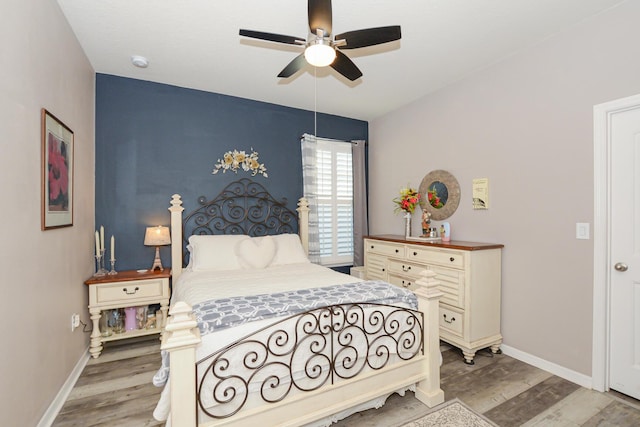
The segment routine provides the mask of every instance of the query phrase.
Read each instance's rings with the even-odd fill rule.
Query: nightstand
[[[89,288],[89,311],[93,326],[90,347],[90,353],[93,358],[97,358],[102,351],[105,342],[141,336],[162,333],[168,312],[170,293],[169,288],[170,268],[163,271],[121,271],[114,275],[107,275],[100,277],[92,277],[84,282]],[[139,329],[129,330],[122,333],[114,333],[109,336],[102,336],[100,329],[100,320],[102,311],[112,309],[150,305],[160,303],[160,310],[162,314],[159,327],[152,329]]]

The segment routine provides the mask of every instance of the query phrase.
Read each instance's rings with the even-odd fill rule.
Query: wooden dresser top
[[[454,249],[472,251],[476,250],[497,249],[504,248],[503,244],[486,243],[472,242],[453,240],[446,242],[439,241],[435,242],[428,242],[409,240],[405,239],[405,237],[400,235],[373,235],[371,236],[365,236],[365,238],[373,239],[392,242],[418,245]]]
[[[85,281],[85,285],[90,285],[102,283],[123,282],[137,280],[160,278],[167,278],[171,277],[171,268],[165,268],[163,272],[158,270],[154,271],[146,270],[142,271],[134,270],[119,271],[116,275],[106,275],[99,277],[93,276]]]

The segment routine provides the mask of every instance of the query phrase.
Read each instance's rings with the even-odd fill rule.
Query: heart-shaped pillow
[[[274,239],[270,236],[262,236],[243,240],[237,243],[235,250],[240,265],[244,268],[262,269],[267,267],[273,259],[276,253],[276,245]]]

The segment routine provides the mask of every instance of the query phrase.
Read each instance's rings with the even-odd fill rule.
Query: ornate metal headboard
[[[277,200],[260,184],[245,178],[243,178],[228,185],[212,200],[208,201],[205,196],[199,196],[198,201],[200,207],[183,217],[183,241],[185,246],[190,235],[236,234],[243,234],[251,236],[258,236],[291,233],[298,233],[298,214],[287,207],[287,199]]]
[[[228,185],[217,197],[208,202],[204,196],[198,197],[199,208],[183,216],[182,198],[178,193],[173,195],[168,209],[171,213],[171,252],[173,281],[178,279],[187,260],[186,247],[190,235],[235,234],[243,234],[254,236],[281,234],[298,232],[304,250],[308,251],[309,211],[309,204],[305,197],[299,198],[296,211],[288,209],[286,197],[279,202],[260,184],[254,182],[246,177]]]

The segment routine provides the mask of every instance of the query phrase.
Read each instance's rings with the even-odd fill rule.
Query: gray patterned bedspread
[[[365,281],[353,283],[275,293],[210,300],[193,306],[195,317],[202,335],[253,321],[267,319],[278,316],[289,316],[317,308],[332,305],[354,303],[369,303],[388,304],[407,303],[411,309],[417,309],[417,298],[411,291],[391,285],[383,281]]]

